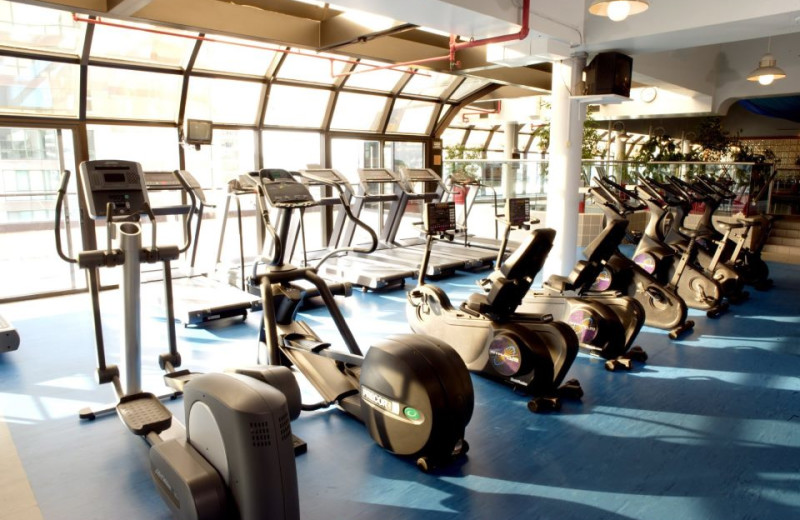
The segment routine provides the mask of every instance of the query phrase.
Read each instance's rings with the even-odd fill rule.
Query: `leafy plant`
[[[472,148],[459,144],[445,147],[445,158],[448,160],[454,160],[461,159],[465,161],[470,161],[483,158],[483,153],[481,148]],[[478,176],[479,166],[473,163],[467,162],[459,162],[457,161],[452,163],[451,176],[460,177],[466,180],[478,180]]]

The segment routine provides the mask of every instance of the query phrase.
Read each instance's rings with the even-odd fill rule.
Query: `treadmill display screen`
[[[104,182],[109,183],[123,183],[126,181],[126,177],[124,173],[104,173],[103,178]]]
[[[434,173],[427,169],[407,169],[405,172],[408,180],[413,182],[434,181],[438,181],[437,177]]]
[[[520,226],[526,223],[530,217],[530,201],[526,198],[511,198],[506,201],[506,206],[505,211],[507,219],[510,225],[515,226]]]
[[[427,232],[432,233],[438,233],[453,230],[455,229],[455,204],[452,202],[432,203],[425,203],[424,225]]]

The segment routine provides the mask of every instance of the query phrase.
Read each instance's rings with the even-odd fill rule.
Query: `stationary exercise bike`
[[[591,291],[617,291],[634,298],[642,304],[645,309],[645,325],[668,330],[670,339],[676,339],[693,328],[694,322],[687,319],[687,306],[683,299],[673,290],[620,251],[617,246],[604,265],[603,270],[592,285]],[[642,204],[634,204],[615,195],[599,181],[589,189],[591,195],[600,202],[599,206],[604,214],[606,222],[604,231],[617,226],[622,226],[628,215],[643,208]]]
[[[621,368],[631,369],[633,360],[644,362],[648,356],[641,348],[632,345],[645,320],[644,306],[633,298],[612,291],[592,292],[592,286],[624,236],[628,221],[620,220],[604,229],[584,250],[585,260],[579,261],[568,276],[553,275],[543,282],[541,289],[533,289],[526,294],[517,310],[520,313],[552,314],[555,318],[568,324],[575,330],[582,349],[607,360],[605,367],[611,371]],[[524,198],[507,199],[504,214],[498,218],[505,226],[495,272],[486,279],[481,281],[481,285],[490,286],[496,280],[507,276],[501,267],[511,262],[527,264],[523,253],[509,257],[505,264],[501,263],[511,230],[527,225],[530,213],[529,200]],[[534,238],[529,235],[519,248],[524,252]],[[536,272],[520,272],[522,276],[535,277]]]
[[[61,207],[66,194],[69,172],[64,172],[56,205],[56,247],[61,258],[86,269],[92,304],[98,365],[97,376],[100,383],[112,383],[118,399],[114,408],[101,412],[82,410],[82,418],[93,419],[100,414],[115,411],[132,433],[143,437],[150,446],[151,475],[158,490],[177,519],[299,519],[299,503],[290,419],[299,413],[299,388],[287,369],[246,370],[253,378],[240,374],[197,374],[178,369],[181,359],[176,347],[170,263],[188,248],[188,238],[184,247],[156,245],[156,219],[150,207],[141,166],[133,161],[86,161],[80,165],[80,178],[85,200],[85,210],[91,219],[106,219],[109,243],[105,249],[82,251],[75,260],[63,254],[60,238]],[[183,393],[185,404],[185,428],[175,420],[157,396],[141,390],[140,262],[163,264],[169,351],[158,358],[167,373],[165,380],[174,391],[173,396]],[[117,366],[106,364],[99,294],[99,268],[123,266],[122,289],[124,308],[124,378]],[[151,222],[152,245],[142,248],[140,214],[146,214]],[[176,176],[186,191],[191,193],[185,181],[177,171]],[[119,237],[120,247],[112,248],[112,236]]]
[[[735,222],[742,226],[731,226],[730,222],[724,224],[722,233],[715,228],[711,216],[722,201],[735,198],[736,194],[723,182],[701,175],[693,185],[706,190],[711,199],[697,227],[711,227],[713,233],[712,238],[725,241],[720,260],[725,261],[734,266],[745,284],[751,285],[757,290],[766,290],[772,287],[773,282],[769,277],[769,267],[761,257],[762,250],[769,236],[775,216],[762,214],[752,217],[738,217]],[[755,206],[768,188],[778,170],[773,170],[755,196],[748,201],[748,205]],[[727,230],[734,227],[741,229],[735,236]],[[755,236],[748,248],[747,244],[751,232],[755,232]]]
[[[688,243],[679,249],[675,249],[662,240],[658,228],[665,215],[667,203],[653,186],[651,181],[640,176],[641,183],[637,186],[638,195],[627,190],[607,177],[598,179],[600,188],[608,191],[610,195],[616,199],[618,204],[630,204],[630,198],[637,200],[649,209],[649,221],[633,255],[633,261],[660,282],[677,293],[688,307],[706,311],[707,317],[717,318],[728,309],[728,304],[723,298],[723,292],[720,283],[693,263],[697,250],[696,240],[708,235],[700,230],[681,229],[690,237]]]
[[[418,467],[424,471],[450,462],[467,452],[468,445],[464,438],[465,429],[472,415],[474,400],[472,383],[464,363],[450,346],[437,338],[415,334],[396,335],[373,345],[363,354],[326,284],[311,267],[298,267],[285,263],[283,249],[287,239],[291,213],[317,204],[307,188],[283,169],[261,169],[258,201],[266,201],[260,208],[263,225],[272,238],[271,253],[266,248],[262,260],[254,267],[253,278],[261,289],[264,312],[263,326],[259,338],[259,359],[274,365],[294,365],[308,380],[323,398],[323,402],[304,406],[306,411],[335,405],[363,423],[377,444],[396,455],[416,457]],[[334,349],[314,332],[309,325],[295,319],[304,291],[291,283],[303,279],[316,287],[348,351]],[[341,195],[342,207],[353,221],[370,234],[373,250],[378,244],[374,231],[352,215],[347,200],[336,183],[309,170],[303,176],[331,187]],[[279,227],[273,227],[267,206],[277,210]]]
[[[530,287],[533,278],[519,276],[519,272],[535,272],[541,268],[552,245],[555,233],[552,229],[542,229],[535,231],[526,253],[524,262],[506,264],[504,273],[506,277],[494,280],[488,294],[474,293],[457,308],[453,307],[446,293],[440,288],[425,282],[425,273],[435,235],[447,233],[455,229],[455,206],[453,202],[425,204],[423,228],[427,238],[417,287],[407,293],[406,315],[412,330],[441,338],[453,346],[471,371],[508,384],[532,396],[527,408],[535,412],[561,409],[561,397],[580,398],[583,394],[578,381],[572,380],[559,389],[578,352],[578,340],[576,334],[567,324],[554,320],[551,314],[516,313],[517,308]]]

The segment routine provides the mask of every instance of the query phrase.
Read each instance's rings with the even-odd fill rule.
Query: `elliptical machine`
[[[668,330],[670,338],[674,340],[694,327],[694,322],[687,319],[687,306],[683,299],[671,288],[662,283],[615,247],[613,252],[604,265],[604,269],[592,285],[592,291],[618,291],[639,301],[645,307],[645,325]],[[627,221],[626,216],[645,207],[617,197],[601,183],[597,182],[589,191],[591,195],[601,202],[600,207],[606,218],[606,228],[622,225],[618,221]]]
[[[453,345],[470,370],[510,385],[532,396],[527,407],[534,412],[560,410],[562,397],[580,398],[583,393],[577,380],[571,380],[559,389],[578,352],[578,342],[575,332],[565,323],[554,321],[551,314],[522,314],[515,312],[522,298],[530,287],[532,277],[520,276],[522,272],[536,272],[541,268],[552,246],[555,232],[549,229],[536,230],[525,251],[520,248],[515,251],[524,261],[507,263],[504,267],[506,277],[496,279],[487,294],[474,293],[458,308],[454,308],[445,292],[440,287],[425,283],[425,273],[435,235],[451,232],[456,228],[454,202],[425,203],[423,228],[427,238],[417,287],[407,293],[406,315],[411,329],[419,333],[434,335]]]
[[[557,319],[570,325],[577,334],[581,348],[608,361],[604,364],[607,369],[613,371],[619,368],[631,369],[633,360],[644,362],[648,356],[640,347],[632,345],[645,321],[645,310],[641,303],[630,297],[614,292],[592,292],[592,286],[608,260],[622,240],[628,221],[619,220],[604,229],[583,251],[586,259],[578,262],[569,276],[553,275],[546,280],[540,290],[533,289],[526,294],[517,310],[521,313],[551,314]],[[505,226],[495,272],[480,283],[489,288],[495,280],[505,277],[501,265],[509,235],[512,229],[526,226],[530,213],[529,199],[511,198],[506,201],[505,213],[499,218]],[[513,256],[506,261],[526,263],[524,258]],[[535,272],[519,273],[524,276],[535,277]],[[528,235],[527,242],[533,240],[533,235]],[[515,271],[510,267],[505,271]],[[528,245],[523,242],[522,249]]]
[[[259,339],[259,359],[275,366],[293,364],[308,380],[325,400],[321,403],[302,406],[304,410],[313,410],[335,405],[363,423],[376,443],[394,454],[417,457],[417,466],[424,471],[450,462],[469,450],[463,434],[473,412],[474,400],[472,383],[464,363],[450,346],[437,338],[416,334],[395,335],[372,346],[363,354],[326,284],[311,267],[300,268],[284,262],[283,245],[287,239],[291,212],[317,204],[306,186],[296,180],[284,169],[261,169],[259,190],[267,204],[278,211],[278,230],[272,226],[267,206],[260,207],[262,220],[272,239],[272,253],[254,266],[253,279],[261,289],[264,317]],[[297,312],[304,291],[291,283],[303,279],[316,287],[348,351],[334,349],[314,332],[308,324],[297,320]],[[306,177],[331,187],[340,194],[343,208],[351,219],[371,236],[373,250],[377,245],[377,238],[373,230],[353,215],[339,185],[323,176],[315,176],[313,170],[303,173]],[[263,261],[264,270],[258,270]]]
[[[98,365],[96,373],[100,384],[112,383],[118,399],[116,406],[104,412],[82,411],[82,418],[93,419],[100,413],[115,412],[131,432],[144,438],[150,446],[151,475],[158,490],[177,519],[299,519],[299,503],[290,419],[299,413],[299,399],[291,412],[285,394],[299,397],[299,387],[286,369],[250,371],[262,380],[239,374],[198,374],[176,369],[182,362],[176,346],[170,263],[188,248],[188,238],[184,247],[156,245],[156,221],[150,206],[140,164],[132,161],[86,161],[80,165],[80,178],[88,216],[94,220],[105,219],[109,236],[107,249],[82,251],[75,260],[63,254],[60,238],[61,207],[66,194],[69,172],[64,171],[56,205],[56,245],[59,257],[86,269],[92,304]],[[167,373],[164,380],[178,393],[185,396],[185,427],[175,421],[159,398],[141,389],[140,262],[162,263],[166,298],[169,351],[158,358]],[[106,364],[99,295],[99,268],[123,266],[122,290],[124,306],[124,379],[117,366]],[[152,226],[152,245],[143,248],[139,215],[147,214]],[[120,248],[111,248],[113,235],[119,235]],[[191,194],[185,180],[175,171],[180,184]],[[268,384],[264,380],[277,383],[284,392]]]
[[[719,282],[695,266],[692,261],[696,252],[696,239],[707,235],[704,231],[681,228],[690,238],[688,243],[679,249],[675,249],[660,239],[658,229],[665,215],[667,203],[653,186],[651,181],[640,177],[641,184],[636,186],[642,195],[636,195],[605,176],[599,179],[600,185],[620,204],[625,204],[624,198],[632,197],[644,204],[649,210],[649,221],[633,255],[633,261],[663,284],[676,292],[684,301],[688,307],[706,311],[707,317],[717,318],[728,309],[728,302],[722,301],[723,293]]]

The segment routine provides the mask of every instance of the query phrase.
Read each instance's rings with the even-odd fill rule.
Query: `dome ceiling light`
[[[649,8],[649,0],[593,0],[589,8],[589,13],[600,16],[606,16],[613,21],[621,21],[625,19],[630,15],[640,14]]]
[[[771,37],[768,41],[768,49],[767,53],[763,55],[759,61],[758,67],[748,75],[747,79],[750,81],[755,81],[764,86],[772,84],[774,80],[785,78],[786,74],[781,68],[777,67],[777,59],[770,53],[771,43]]]

